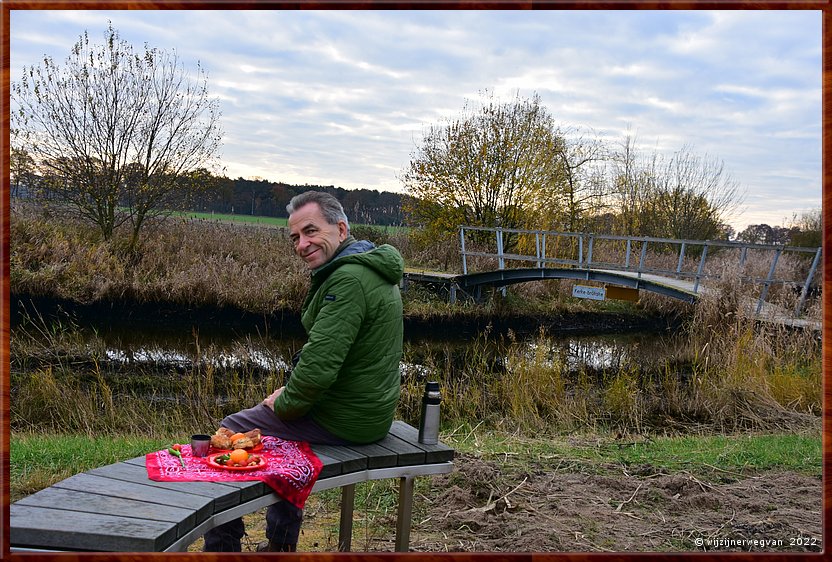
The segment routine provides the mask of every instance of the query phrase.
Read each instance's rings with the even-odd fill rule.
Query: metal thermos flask
[[[425,390],[422,401],[422,407],[418,441],[424,444],[434,444],[438,443],[438,439],[440,420],[440,407],[441,397],[439,383],[431,381],[426,384]]]

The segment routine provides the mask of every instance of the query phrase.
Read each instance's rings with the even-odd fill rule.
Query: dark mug
[[[192,456],[197,457],[203,457],[207,456],[210,446],[210,435],[197,434],[196,435],[192,435],[190,444],[191,448]]]

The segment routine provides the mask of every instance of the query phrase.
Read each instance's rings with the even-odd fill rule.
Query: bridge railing
[[[480,257],[497,259],[497,269],[505,269],[508,261],[535,263],[536,269],[556,266],[584,269],[604,269],[637,273],[639,277],[646,273],[692,280],[697,295],[703,280],[723,278],[725,265],[735,265],[742,273],[741,280],[761,287],[755,312],[759,314],[772,286],[777,284],[795,287],[800,291],[793,315],[799,316],[804,306],[821,258],[821,248],[813,248],[745,243],[717,240],[694,240],[519,229],[460,226],[460,238],[463,274],[469,274],[469,258]],[[804,256],[799,261],[808,265],[799,268],[805,276],[779,277],[777,267],[785,261],[784,255]],[[493,233],[493,244],[487,244],[487,248],[471,249],[472,244],[465,236],[476,232],[479,239],[490,238],[487,233]],[[756,276],[749,268],[749,258],[752,253],[764,258],[752,260],[762,269]],[[708,267],[716,255],[723,255],[719,269]],[[664,257],[659,263],[647,264],[650,258],[656,259],[656,255]],[[735,254],[733,258],[723,259],[727,249]],[[513,238],[513,244],[506,244],[507,238]],[[610,251],[609,245],[614,245],[618,251]],[[524,244],[516,244],[520,238]],[[510,245],[513,251],[505,251]],[[652,247],[657,251],[647,252]]]

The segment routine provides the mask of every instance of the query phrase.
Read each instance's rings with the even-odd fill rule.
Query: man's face
[[[335,225],[330,224],[325,220],[317,203],[309,203],[293,211],[288,220],[288,226],[296,254],[305,261],[310,270],[316,269],[330,260],[338,247],[347,237],[347,224],[341,220]]]

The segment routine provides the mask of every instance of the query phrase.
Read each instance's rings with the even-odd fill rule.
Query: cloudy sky
[[[738,231],[750,223],[786,224],[794,214],[821,207],[821,11],[130,11],[27,11],[10,12],[11,79],[17,81],[24,66],[38,63],[46,53],[61,63],[84,30],[99,44],[109,21],[128,42],[175,51],[191,69],[199,62],[208,72],[210,93],[220,99],[225,136],[221,159],[229,177],[256,177],[291,183],[401,191],[399,177],[428,127],[460,115],[467,101],[478,101],[485,89],[504,101],[537,94],[560,126],[592,130],[613,148],[629,133],[645,155],[657,151],[667,156],[687,145],[696,154],[720,160],[746,195],[741,214],[730,221]]]

